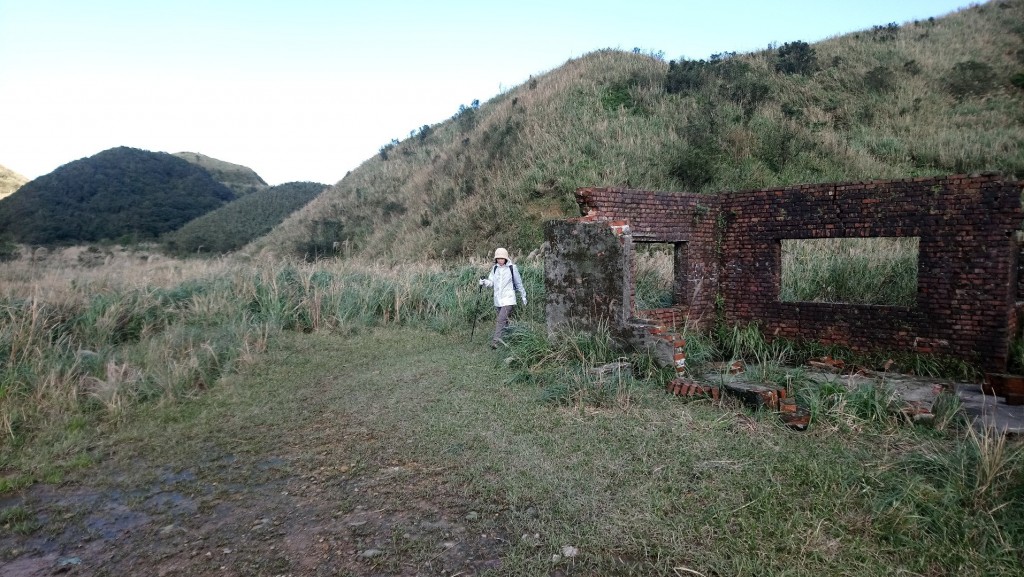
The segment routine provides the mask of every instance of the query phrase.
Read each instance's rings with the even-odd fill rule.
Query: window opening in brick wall
[[[663,308],[684,304],[685,268],[686,242],[667,243],[645,242],[634,242],[634,259],[635,269],[634,273],[636,310],[647,310]]]
[[[781,239],[781,287],[779,300],[783,302],[822,302],[913,307],[917,300],[919,237],[874,237],[870,238]]]

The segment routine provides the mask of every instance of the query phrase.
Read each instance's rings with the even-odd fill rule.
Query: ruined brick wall
[[[577,191],[577,199],[587,214],[576,222],[606,222],[629,235],[633,242],[687,243],[681,261],[676,263],[685,278],[677,306],[664,309],[642,311],[631,310],[631,315],[657,321],[666,326],[675,327],[688,322],[692,325],[706,327],[713,323],[715,297],[718,291],[718,250],[716,220],[720,201],[719,197],[697,194],[647,191],[616,188],[585,188]]]
[[[989,369],[1005,369],[1012,318],[1015,314],[1017,251],[1015,231],[1021,227],[1020,185],[994,176],[955,177],[798,186],[739,193],[723,197],[724,221],[721,293],[724,303],[724,319],[728,324],[759,322],[769,335],[847,345],[862,350],[881,348],[953,355]],[[917,300],[914,307],[778,302],[780,279],[780,240],[830,237],[919,237]]]
[[[624,242],[686,242],[680,265],[686,272],[685,299],[673,308],[650,311],[631,310],[632,298],[623,296],[620,316],[640,316],[671,327],[686,322],[707,327],[719,316],[728,324],[760,323],[766,335],[842,344],[857,349],[893,349],[946,354],[962,358],[988,370],[1005,370],[1009,341],[1018,328],[1018,274],[1021,183],[987,175],[793,186],[714,196],[608,188],[582,188],[576,195],[587,216],[549,229],[548,242],[585,224],[601,224]],[[919,237],[917,302],[911,307],[779,302],[781,240],[835,237]],[[618,274],[626,284],[610,289],[619,293],[633,291],[631,270],[627,265]],[[602,299],[602,289],[595,289],[588,299]],[[565,252],[553,255],[556,260],[575,257]],[[716,299],[720,299],[722,310],[715,311]]]

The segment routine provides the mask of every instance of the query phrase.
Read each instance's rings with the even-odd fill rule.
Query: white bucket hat
[[[509,259],[508,251],[504,248],[498,248],[495,250],[494,257],[495,261],[500,258],[504,259],[507,261],[511,260]]]

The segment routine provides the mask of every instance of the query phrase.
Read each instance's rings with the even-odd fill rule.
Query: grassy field
[[[785,348],[769,348],[749,329],[690,339],[694,366],[729,358],[774,359],[776,375],[815,406],[812,430],[799,434],[780,425],[775,415],[703,400],[687,402],[663,393],[664,377],[643,354],[628,357],[632,368],[600,376],[591,369],[621,358],[601,333],[546,337],[536,303],[520,317],[509,348],[493,352],[485,346],[491,317],[483,316],[470,343],[471,316],[482,302],[473,282],[483,263],[395,267],[349,263],[182,262],[111,253],[105,266],[70,266],[68,252],[37,264],[6,267],[2,405],[8,428],[0,451],[3,491],[1,558],[14,569],[47,557],[54,542],[78,555],[83,573],[101,575],[138,571],[192,574],[224,569],[224,574],[494,574],[710,575],[911,574],[1018,575],[1024,556],[1024,454],[1019,443],[972,431],[950,410],[930,425],[908,425],[888,409],[883,378],[867,391],[808,390]],[[531,303],[543,302],[538,265],[522,262]]]
[[[98,246],[45,251],[0,264],[0,575],[66,572],[87,575],[415,575],[1020,575],[1024,560],[1024,451],[1020,442],[968,427],[949,396],[932,422],[911,424],[894,412],[885,377],[857,390],[811,383],[799,366],[814,350],[765,340],[756,327],[718,327],[709,334],[687,334],[690,376],[713,378],[720,362],[747,361],[757,379],[785,386],[813,413],[809,432],[785,429],[773,413],[752,411],[730,401],[685,400],[664,394],[665,375],[646,354],[617,352],[603,333],[545,335],[541,262],[525,257],[541,243],[543,221],[579,213],[573,195],[580,185],[714,192],[811,182],[861,180],[992,170],[1018,176],[1024,166],[1020,120],[1021,0],[1000,0],[942,18],[850,34],[815,44],[818,65],[802,74],[782,71],[780,46],[694,65],[700,80],[681,92],[667,91],[669,63],[655,53],[594,51],[387,147],[240,255],[208,260],[174,260],[147,250]],[[840,247],[846,258],[820,258],[823,247],[806,245],[788,250],[782,299],[913,304],[916,247],[903,245],[896,259],[861,258],[861,247]],[[475,283],[490,263],[468,257],[500,244],[514,250],[530,296],[507,347],[493,352],[486,345],[494,311]],[[651,308],[665,303],[672,267],[666,252],[637,255],[638,301]],[[937,360],[917,357],[898,367],[950,374]],[[269,256],[329,255],[346,257],[306,263]],[[848,292],[851,279],[876,281]],[[594,370],[622,360],[629,368]]]
[[[418,574],[442,570],[501,575],[582,574],[623,575],[1019,574],[1021,555],[1021,456],[1019,450],[964,430],[915,430],[851,417],[821,422],[808,433],[790,432],[769,415],[703,401],[685,403],[644,382],[629,382],[607,406],[546,401],[542,388],[517,380],[506,359],[520,350],[490,352],[483,337],[470,344],[464,331],[445,335],[422,328],[374,328],[347,334],[281,334],[264,356],[194,400],[141,410],[115,431],[89,439],[95,463],[71,474],[63,484],[107,494],[178,494],[194,503],[193,515],[140,498],[123,505],[150,520],[119,540],[113,566],[202,572],[227,563],[234,574],[340,574]],[[64,507],[72,521],[40,522],[29,534],[63,533],[97,511]],[[279,534],[251,543],[250,526],[265,517],[282,524]],[[27,521],[54,517],[52,505],[30,499],[21,516]],[[174,524],[190,539],[160,540],[157,530]],[[445,522],[445,535],[423,534],[423,526]],[[306,548],[276,557],[290,539]],[[210,561],[203,550],[232,551]],[[336,571],[302,572],[306,563]],[[213,513],[224,521],[210,525]]]
[[[3,264],[0,316],[0,454],[16,452],[26,442],[58,452],[82,430],[116,424],[125,410],[140,404],[171,403],[200,394],[220,377],[257,358],[280,331],[346,331],[371,326],[424,325],[442,334],[468,325],[474,312],[491,310],[476,288],[476,278],[485,274],[488,263],[470,261],[448,268],[432,262],[391,268],[371,263],[325,263],[255,262],[228,259],[180,261],[141,251],[90,248],[72,248]],[[533,296],[542,294],[542,276],[536,263],[523,263],[527,288]],[[527,309],[534,321],[542,318],[541,308]],[[53,463],[49,454],[40,459]]]

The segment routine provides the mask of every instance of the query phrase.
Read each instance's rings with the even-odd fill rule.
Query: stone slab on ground
[[[810,379],[819,383],[829,382],[839,384],[852,391],[862,386],[883,382],[888,387],[909,416],[926,416],[931,413],[935,401],[943,391],[952,391],[956,393],[966,414],[979,426],[992,428],[1013,435],[1024,435],[1024,406],[1007,405],[1001,398],[983,394],[979,384],[892,373],[863,372],[850,374],[841,374],[825,371],[813,371],[806,374]],[[779,391],[766,383],[753,383],[745,380],[745,373],[718,375],[724,390],[743,399],[752,406],[775,407],[771,395]]]
[[[966,412],[973,417],[978,424],[1011,434],[1016,435],[1024,434],[1024,406],[1020,405],[1016,406],[1008,405],[996,396],[983,394],[980,385],[974,384],[964,384],[957,387],[957,393]]]

